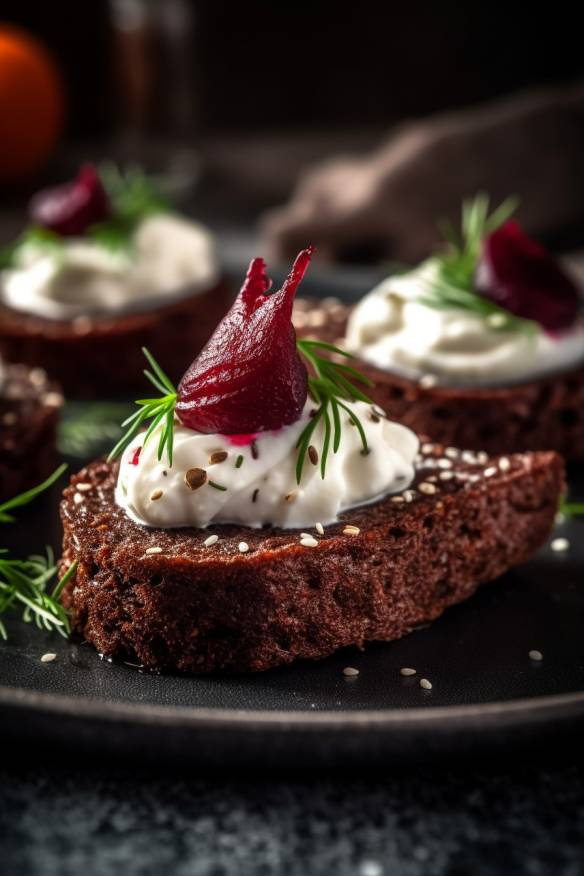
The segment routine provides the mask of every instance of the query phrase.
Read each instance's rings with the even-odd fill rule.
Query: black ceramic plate
[[[369,645],[363,653],[352,648],[316,664],[305,663],[255,676],[196,678],[151,675],[129,665],[104,662],[88,644],[67,642],[55,634],[45,634],[16,620],[9,624],[10,640],[0,645],[0,729],[4,734],[89,750],[214,763],[284,764],[414,758],[520,744],[542,739],[547,734],[573,730],[584,723],[584,520],[559,524],[555,535],[568,537],[571,549],[562,554],[545,547],[533,560],[484,588],[471,601],[451,609],[434,624],[394,643]],[[59,490],[20,513],[18,523],[0,530],[1,542],[22,555],[50,542],[58,550],[60,532],[56,511]],[[62,441],[74,467],[98,452],[87,429],[88,407],[70,406]],[[97,409],[105,442],[111,445],[121,407],[100,405]],[[574,498],[584,495],[584,482],[576,471],[570,475]],[[399,671],[402,666],[416,667],[416,677],[402,678]],[[527,656],[532,648],[542,651],[544,660],[536,663]],[[345,666],[357,667],[360,675],[350,679],[342,674]],[[42,664],[40,657],[47,652],[56,652],[56,661]],[[432,691],[419,688],[419,677],[431,679]]]

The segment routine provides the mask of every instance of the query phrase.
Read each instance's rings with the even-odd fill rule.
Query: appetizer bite
[[[231,299],[220,274],[212,237],[203,226],[173,212],[150,180],[136,170],[123,176],[112,167],[98,172],[92,165],[84,165],[74,181],[38,193],[29,204],[29,226],[3,254],[0,275],[0,351],[7,357],[45,368],[62,383],[67,394],[86,397],[123,395],[139,387],[144,379],[140,346],[146,345],[165,362],[170,374],[178,378],[190,360],[194,349],[201,349]]]
[[[359,358],[361,370],[375,381],[370,395],[396,420],[445,444],[494,453],[553,448],[570,460],[584,460],[584,321],[582,293],[560,264],[538,243],[528,238],[516,221],[508,219],[514,205],[508,201],[489,217],[487,197],[479,196],[464,207],[461,239],[449,228],[449,245],[415,269],[388,277],[351,309],[335,302],[311,308],[302,304],[295,320],[299,330],[342,344]]]
[[[478,586],[526,559],[544,542],[552,527],[563,483],[563,462],[554,452],[492,457],[424,441],[406,427],[393,422],[369,399],[369,381],[347,363],[347,355],[321,341],[297,340],[291,321],[293,298],[310,260],[311,250],[301,252],[282,288],[272,294],[262,259],[254,259],[235,304],[175,388],[149,353],[149,378],[161,396],[141,401],[112,457],[122,453],[120,461],[95,461],[73,477],[60,507],[64,530],[63,571],[78,563],[62,594],[73,626],[103,654],[135,660],[150,668],[194,672],[263,670],[301,658],[321,658],[344,646],[397,638],[472,594]]]
[[[48,378],[43,368],[33,368],[20,364],[9,364],[0,357],[0,502],[5,500],[44,480],[55,468],[56,454],[57,427],[60,409],[63,403],[63,396],[58,385]]]

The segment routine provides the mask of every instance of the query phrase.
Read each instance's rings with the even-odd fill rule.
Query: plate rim
[[[292,729],[300,731],[325,730],[340,732],[347,730],[401,730],[408,726],[422,731],[428,727],[460,727],[511,726],[524,725],[526,720],[559,721],[584,719],[584,691],[463,705],[381,710],[346,710],[342,711],[276,710],[271,711],[159,705],[143,703],[92,699],[0,686],[0,714],[5,711],[32,711],[81,721],[94,719],[98,723],[128,722],[133,724],[216,729],[228,728],[243,731]]]

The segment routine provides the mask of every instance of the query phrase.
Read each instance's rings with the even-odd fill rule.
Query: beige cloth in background
[[[360,250],[373,256],[412,263],[426,256],[439,238],[435,221],[444,216],[457,223],[462,200],[482,190],[490,193],[493,206],[515,193],[521,201],[517,216],[528,232],[549,242],[565,241],[565,245],[584,244],[584,82],[564,88],[522,93],[475,108],[440,115],[401,126],[380,148],[364,158],[334,158],[302,174],[288,204],[265,215],[262,226],[266,247],[271,258],[289,258],[308,243],[317,245],[321,258],[334,260]]]

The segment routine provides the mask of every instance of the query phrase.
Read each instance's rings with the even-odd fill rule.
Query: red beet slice
[[[519,317],[535,321],[550,333],[567,329],[576,321],[580,307],[580,297],[577,287],[560,265],[542,245],[528,237],[516,221],[509,221],[485,238],[476,277],[477,290],[484,296]]]
[[[307,371],[296,349],[296,336],[291,320],[293,299],[310,261],[313,248],[308,248],[298,255],[288,277],[279,291],[267,295],[271,285],[262,259],[252,260],[243,286],[231,309],[221,322],[203,350],[184,375],[178,387],[177,414],[184,425],[199,432],[238,435],[278,429],[297,420],[302,412],[307,396]]]
[[[82,236],[89,226],[108,219],[111,211],[108,197],[98,174],[92,164],[82,166],[75,180],[55,187],[42,190],[33,197],[29,205],[29,216],[31,221],[62,236]]]

